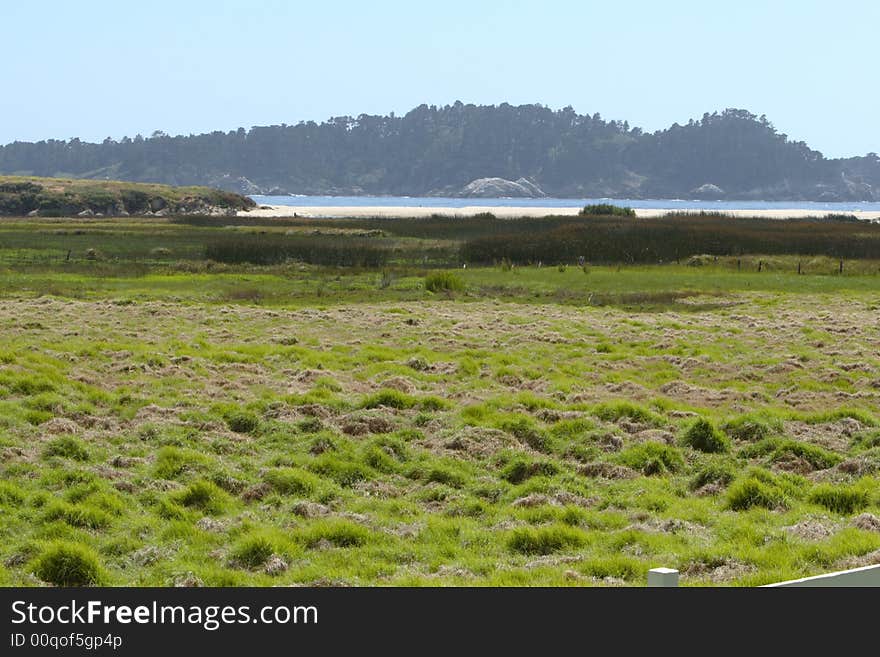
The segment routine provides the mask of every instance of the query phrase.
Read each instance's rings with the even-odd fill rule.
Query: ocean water
[[[798,201],[776,202],[752,201],[715,201],[668,199],[622,199],[496,198],[401,197],[393,196],[272,196],[253,195],[253,200],[261,205],[307,206],[322,207],[360,207],[369,206],[459,208],[468,206],[487,207],[521,207],[580,208],[590,204],[605,203],[634,208],[681,210],[704,209],[709,211],[799,209],[820,212],[831,212],[850,213],[856,211],[880,212],[880,202],[812,202]]]

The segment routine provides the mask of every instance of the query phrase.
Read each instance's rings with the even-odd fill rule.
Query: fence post
[[[678,587],[679,575],[679,571],[675,569],[662,567],[649,570],[647,587]]]

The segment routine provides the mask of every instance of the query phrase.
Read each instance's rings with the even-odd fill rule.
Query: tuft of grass
[[[464,290],[465,286],[463,281],[455,274],[449,271],[442,271],[432,273],[425,277],[424,284],[426,290],[433,293],[442,292],[451,292]]]
[[[415,407],[419,401],[414,397],[393,389],[383,389],[368,397],[361,402],[361,407],[367,409],[377,408],[383,406],[398,409],[409,409]]]
[[[722,433],[708,420],[704,418],[699,418],[687,427],[682,437],[682,442],[696,450],[707,453],[717,453],[729,451],[730,446],[729,439]]]
[[[188,508],[195,508],[211,515],[218,515],[223,513],[229,505],[230,498],[226,492],[210,481],[204,480],[197,480],[179,492],[172,494],[171,500],[176,503]]]
[[[729,485],[736,478],[736,470],[733,464],[726,462],[712,461],[697,469],[688,484],[690,490],[697,490],[709,484],[716,484],[722,487]]]
[[[770,423],[751,415],[743,415],[727,421],[721,426],[721,430],[725,432],[730,438],[741,441],[756,442],[764,439],[775,433],[781,432],[781,423],[777,421],[776,423]]]
[[[364,545],[370,541],[371,537],[370,531],[364,527],[348,520],[340,519],[328,519],[315,522],[302,537],[308,548],[314,548],[325,542],[337,547],[344,548],[356,547]]]
[[[662,418],[644,407],[628,402],[599,403],[593,410],[593,414],[600,419],[611,422],[615,422],[623,418],[626,418],[632,421],[647,424],[654,426],[659,426],[663,424]]]
[[[32,571],[39,579],[57,586],[91,586],[104,584],[106,580],[98,555],[90,549],[80,544],[59,541],[52,543],[46,547],[32,565]]]
[[[677,472],[684,467],[685,461],[680,451],[675,447],[654,442],[648,442],[626,449],[617,455],[617,462],[639,471],[646,475],[659,475],[669,472]]]
[[[809,496],[809,501],[820,505],[833,512],[845,515],[850,515],[867,507],[870,501],[867,491],[856,487],[838,486],[823,484],[816,487]]]
[[[88,505],[74,504],[59,501],[55,501],[48,508],[45,516],[47,520],[60,520],[71,526],[89,529],[103,529],[109,526],[112,520],[111,515],[102,510]]]
[[[240,540],[234,547],[230,556],[230,561],[234,566],[250,569],[255,569],[265,564],[276,551],[275,546],[271,540],[266,536],[259,534],[248,536]]]
[[[321,486],[321,480],[314,475],[304,470],[297,468],[277,468],[267,471],[263,479],[279,493],[283,495],[309,495]]]
[[[258,429],[260,422],[259,418],[252,412],[244,410],[239,410],[228,413],[225,418],[228,428],[237,433],[246,434],[253,433]]]
[[[154,476],[159,479],[173,480],[186,471],[197,471],[205,464],[206,460],[204,456],[195,451],[166,445],[159,450],[153,472]]]
[[[579,547],[585,542],[583,532],[563,524],[535,528],[531,527],[514,529],[507,542],[507,546],[510,551],[526,555],[547,555],[564,549]]]
[[[773,485],[762,481],[755,477],[750,477],[733,483],[728,490],[726,505],[730,510],[742,511],[757,507],[768,509],[786,508],[786,499],[782,492]]]
[[[552,462],[548,461],[534,461],[521,457],[513,460],[504,467],[501,472],[501,477],[505,480],[514,484],[518,484],[536,476],[542,476],[549,477],[558,473],[560,468]]]
[[[89,451],[81,441],[72,436],[62,436],[51,441],[47,444],[43,452],[45,456],[49,457],[56,456],[82,462],[88,461],[90,457]]]

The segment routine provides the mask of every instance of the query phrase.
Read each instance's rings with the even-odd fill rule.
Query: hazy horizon
[[[689,0],[657,6],[640,3],[545,2],[469,3],[453,0],[441,6],[419,7],[404,2],[344,3],[317,6],[275,1],[249,3],[238,0],[184,4],[158,0],[143,7],[93,0],[64,7],[42,1],[4,7],[10,31],[6,47],[28,66],[9,67],[6,87],[16,91],[0,98],[0,143],[76,138],[93,142],[161,131],[171,134],[196,134],[364,114],[403,114],[421,104],[538,104],[557,109],[570,105],[579,113],[624,121],[650,132],[734,106],[767,117],[779,131],[833,158],[880,152],[880,133],[875,126],[880,90],[873,84],[872,29],[880,20],[880,5],[843,0],[830,9],[823,2],[743,2],[731,7],[711,7]]]

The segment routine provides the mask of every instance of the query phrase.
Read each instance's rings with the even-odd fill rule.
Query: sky
[[[403,114],[419,104],[540,104],[556,109],[570,105],[580,113],[622,120],[651,132],[732,106],[765,115],[779,131],[834,158],[880,151],[880,86],[877,82],[879,3],[875,0],[742,0],[719,3],[700,1],[447,1],[426,3],[409,1],[153,0],[149,2],[88,0],[65,2],[0,0],[5,65],[0,103],[0,143],[76,137],[89,141],[163,131],[169,134],[191,134],[363,114]]]

